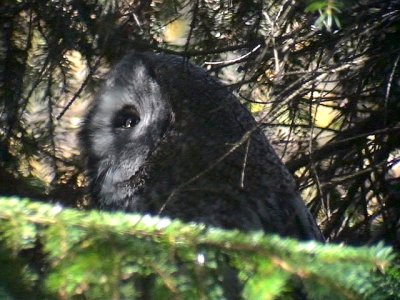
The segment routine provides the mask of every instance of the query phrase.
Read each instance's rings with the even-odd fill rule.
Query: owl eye
[[[138,124],[140,121],[140,117],[138,112],[135,107],[131,106],[125,106],[115,114],[114,118],[112,123],[114,128],[121,129],[126,129],[131,128]]]

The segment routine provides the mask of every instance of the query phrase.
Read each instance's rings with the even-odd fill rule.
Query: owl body
[[[177,56],[146,53],[130,53],[112,70],[88,114],[81,133],[81,139],[86,159],[92,199],[98,208],[106,210],[119,210],[178,218],[187,222],[193,221],[228,229],[256,230],[304,239],[322,239],[319,229],[300,197],[292,178],[268,142],[252,116],[227,88],[200,68]]]

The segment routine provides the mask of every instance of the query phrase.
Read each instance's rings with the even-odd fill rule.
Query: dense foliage
[[[246,299],[274,299],[278,294],[290,299],[294,289],[298,293],[300,284],[312,299],[399,299],[397,276],[388,275],[385,281],[380,272],[387,271],[388,264],[393,257],[391,250],[380,245],[369,248],[355,248],[332,245],[322,245],[312,241],[303,243],[270,235],[266,236],[261,233],[245,234],[238,231],[227,231],[198,224],[183,224],[178,221],[139,215],[113,214],[94,212],[90,213],[32,202],[16,198],[0,198],[0,233],[0,240],[4,241],[0,249],[2,270],[0,277],[0,294],[21,298],[96,299],[131,299],[134,295],[138,296],[141,290],[133,283],[141,278],[152,278],[151,299],[224,299],[224,277],[228,269],[227,255],[230,259],[229,265],[235,267],[238,273],[238,281],[243,287],[242,292]],[[13,253],[40,247],[44,249],[46,264],[39,269],[29,262],[29,256],[14,257]],[[298,294],[292,299],[300,299]]]

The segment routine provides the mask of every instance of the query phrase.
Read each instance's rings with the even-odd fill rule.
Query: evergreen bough
[[[134,283],[139,278],[153,278],[152,296],[156,299],[223,299],[221,260],[227,262],[237,270],[239,279],[243,286],[242,292],[245,299],[293,298],[293,291],[301,286],[311,299],[399,299],[399,269],[394,266],[394,255],[391,249],[381,244],[370,247],[349,247],[341,245],[321,244],[313,241],[303,242],[258,232],[248,233],[211,228],[200,224],[184,223],[167,219],[133,214],[81,211],[13,197],[0,199],[0,274],[0,298],[5,299],[101,299],[131,299],[139,295]]]

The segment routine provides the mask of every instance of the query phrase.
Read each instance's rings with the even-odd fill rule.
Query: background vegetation
[[[165,52],[187,56],[226,83],[251,110],[298,182],[304,198],[329,242],[342,242],[352,245],[371,245],[381,241],[400,248],[400,70],[400,1],[344,0],[296,1],[292,0],[248,1],[233,0],[229,1],[205,0],[183,1],[115,0],[37,0],[25,1],[3,0],[0,5],[0,195],[16,195],[77,208],[90,207],[90,201],[85,192],[86,183],[75,136],[83,113],[109,67],[130,50]]]

